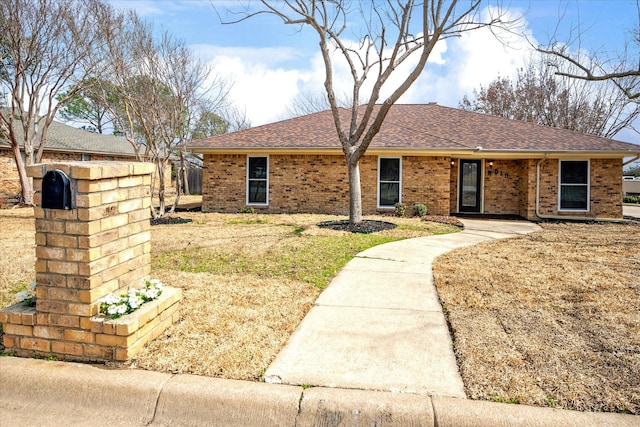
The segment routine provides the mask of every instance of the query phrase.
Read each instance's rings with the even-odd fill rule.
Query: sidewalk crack
[[[177,374],[170,374],[166,381],[163,382],[160,387],[158,393],[156,397],[156,401],[153,410],[153,414],[150,421],[145,425],[149,426],[152,425],[155,421],[157,413],[159,406],[159,402],[164,390],[167,383],[177,376]]]

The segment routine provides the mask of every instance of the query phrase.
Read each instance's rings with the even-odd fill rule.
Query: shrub
[[[640,204],[640,196],[624,196],[623,198],[623,202],[625,203]]]
[[[400,203],[396,203],[395,206],[395,214],[398,216],[404,216],[406,211],[406,207],[404,204]]]
[[[426,215],[427,213],[427,209],[425,205],[423,204],[417,204],[413,206],[413,212],[415,216],[422,217]]]
[[[248,214],[254,214],[255,212],[254,208],[252,207],[246,207],[239,210],[239,213]]]

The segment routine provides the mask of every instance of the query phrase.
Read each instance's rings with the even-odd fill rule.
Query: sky
[[[236,24],[222,24],[221,19],[232,20],[229,9],[238,10],[239,2],[218,0],[109,0],[114,6],[131,8],[156,28],[166,30],[187,43],[197,56],[211,65],[215,74],[233,84],[229,96],[236,107],[245,113],[253,127],[287,118],[286,108],[299,93],[323,93],[324,71],[316,34],[286,25],[274,16],[264,15]],[[504,0],[500,2],[512,19],[519,18],[518,31],[527,35],[527,39],[504,34],[500,42],[489,30],[479,30],[439,43],[420,77],[401,99],[399,103],[417,103],[436,102],[443,106],[457,107],[464,95],[471,95],[473,90],[488,84],[499,76],[513,77],[531,51],[531,44],[545,44],[554,38],[563,41],[575,40],[580,33],[580,48],[589,52],[613,52],[622,50],[638,22],[638,9],[635,0]],[[347,93],[352,84],[344,69],[338,69],[335,79],[337,93]],[[640,135],[624,130],[615,137],[626,142],[640,143]],[[483,10],[490,5],[497,2],[489,1]]]

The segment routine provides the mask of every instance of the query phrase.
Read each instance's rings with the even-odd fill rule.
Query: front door
[[[460,174],[459,181],[460,185],[459,194],[459,212],[473,212],[477,213],[481,212],[481,170],[481,160],[460,160]]]

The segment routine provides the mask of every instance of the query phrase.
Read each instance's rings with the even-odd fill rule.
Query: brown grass
[[[18,208],[14,209],[0,209],[0,308],[12,304],[15,300],[15,293],[27,288],[28,284],[35,280],[35,224],[32,208]]]
[[[181,311],[182,319],[165,334],[142,350],[132,361],[132,365],[146,369],[258,381],[313,304],[321,289],[347,260],[374,241],[386,241],[453,230],[448,226],[424,222],[416,219],[392,219],[403,227],[367,236],[321,229],[314,224],[335,217],[312,215],[264,215],[180,213],[180,217],[194,219],[190,224],[154,226],[152,232],[153,275],[170,285],[183,288],[184,294]],[[326,267],[335,263],[337,258],[339,266]]]
[[[468,395],[472,398],[595,411],[640,413],[640,226],[608,224],[545,224],[542,231],[528,236],[486,243],[454,251],[437,259],[434,266],[436,284],[454,335],[454,347]]]
[[[320,229],[314,224],[337,217],[313,215],[244,215],[189,213],[180,212],[180,217],[192,219],[190,224],[152,226],[152,277],[161,279],[166,285],[183,288],[184,298],[181,304],[181,320],[164,335],[146,347],[129,364],[144,369],[181,373],[189,373],[235,379],[258,380],[312,305],[323,287],[352,256],[369,246],[398,239],[453,231],[453,227],[407,218],[372,217],[400,224],[397,229],[369,235],[356,234]],[[34,224],[30,208],[0,211],[0,224],[3,230],[1,243],[4,256],[0,261],[0,299],[3,307],[14,302],[16,292],[22,289],[35,278]]]
[[[623,411],[640,414],[640,226],[605,224],[545,224],[542,232],[519,238],[492,242],[458,250],[437,259],[434,268],[436,283],[454,334],[456,352],[468,395],[473,398],[595,411]],[[183,288],[182,319],[163,336],[146,347],[130,364],[147,369],[241,379],[258,379],[313,303],[321,289],[312,284],[329,278],[333,272],[300,274],[300,270],[317,270],[324,264],[322,258],[309,253],[310,242],[335,237],[337,232],[319,229],[313,224],[332,217],[308,215],[236,215],[179,213],[194,220],[189,224],[152,227],[153,275],[169,285]],[[34,225],[31,208],[0,211],[0,307],[13,303],[15,293],[34,280]],[[402,224],[404,228],[385,232],[380,241],[444,231],[440,226],[425,226],[410,219],[380,218]],[[301,258],[297,269],[295,263],[265,263],[270,259],[280,259],[290,250]],[[350,241],[349,251],[357,251],[362,242]]]

